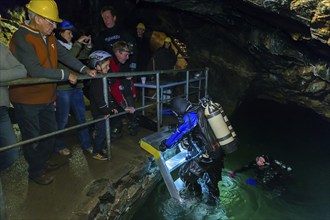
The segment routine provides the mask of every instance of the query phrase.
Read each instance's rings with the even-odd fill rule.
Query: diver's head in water
[[[256,163],[259,167],[268,166],[269,164],[269,160],[268,156],[264,155],[262,155],[257,157],[256,158]]]

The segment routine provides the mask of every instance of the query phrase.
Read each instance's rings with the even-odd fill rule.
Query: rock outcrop
[[[326,119],[330,119],[330,103],[329,84],[330,80],[329,65],[330,55],[329,51],[330,39],[330,0],[226,0],[222,1],[202,0],[189,1],[185,0],[140,0],[133,11],[138,18],[146,23],[147,27],[156,30],[160,30],[186,43],[189,55],[188,67],[207,66],[211,67],[210,86],[210,94],[217,100],[222,103],[229,113],[235,109],[239,103],[247,97],[269,99],[284,103],[294,103],[303,107],[312,109]]]

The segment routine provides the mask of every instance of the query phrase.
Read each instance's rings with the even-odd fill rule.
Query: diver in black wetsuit
[[[274,159],[267,155],[263,155],[256,157],[256,160],[249,163],[240,168],[235,170],[230,174],[230,178],[234,178],[237,173],[241,173],[253,169],[256,175],[256,182],[250,181],[254,179],[248,179],[251,180],[246,182],[252,185],[259,184],[265,189],[272,190],[276,190],[285,191],[285,185],[284,183],[291,174],[292,168],[286,165],[280,161]]]
[[[221,173],[224,166],[224,159],[225,155],[221,147],[215,144],[211,145],[201,130],[201,123],[205,118],[197,115],[202,112],[200,112],[197,107],[193,107],[189,101],[180,97],[176,97],[171,102],[172,110],[182,121],[173,134],[167,139],[163,141],[159,147],[161,151],[174,147],[178,142],[182,141],[184,147],[189,151],[186,158],[187,162],[180,168],[179,175],[187,188],[194,196],[198,197],[202,195],[202,188],[198,180],[203,179],[208,191],[207,203],[210,205],[217,205],[219,202],[220,192],[218,184],[222,179]]]

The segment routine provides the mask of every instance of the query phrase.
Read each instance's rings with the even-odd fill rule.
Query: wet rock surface
[[[158,169],[149,154],[139,147],[139,141],[142,137],[146,136],[152,132],[142,128],[139,128],[138,136],[132,137],[126,131],[121,139],[117,140],[112,143],[112,157],[110,161],[98,161],[93,159],[91,155],[84,154],[81,150],[74,132],[70,132],[67,136],[69,140],[68,145],[72,152],[71,157],[65,157],[54,154],[51,159],[57,163],[62,165],[60,169],[50,173],[55,176],[55,181],[51,184],[47,186],[42,186],[28,180],[27,173],[27,164],[22,155],[18,161],[9,169],[1,173],[1,178],[4,194],[7,219],[130,219],[136,211],[144,202],[152,190],[161,179]]]
[[[210,66],[210,95],[222,104],[228,113],[234,111],[241,101],[250,98],[258,98],[274,100],[281,103],[293,103],[313,110],[328,120],[330,119],[329,97],[330,67],[329,39],[330,35],[330,20],[329,16],[330,4],[329,0],[314,0],[310,1],[302,0],[257,0],[193,1],[181,0],[177,1],[163,0],[141,0],[135,9],[158,19],[147,20],[147,26],[151,29],[160,29],[186,43],[189,55],[188,67],[203,66]],[[146,5],[152,8],[159,6],[157,10],[150,9]],[[141,13],[137,13],[141,17]]]

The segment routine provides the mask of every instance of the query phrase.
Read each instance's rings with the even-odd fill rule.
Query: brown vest
[[[48,36],[47,39],[47,46],[44,42],[40,34],[36,31],[26,26],[21,26],[18,30],[14,35],[10,43],[10,48],[14,55],[15,53],[18,58],[20,53],[24,53],[24,56],[30,57],[36,57],[39,61],[39,65],[44,68],[57,69],[58,62],[57,60],[58,56],[56,44],[56,39],[54,35]],[[11,101],[15,103],[30,104],[46,104],[50,103],[54,101],[56,97],[56,83],[45,83],[43,84],[20,85],[18,86],[10,86],[9,92]],[[27,51],[22,50],[20,44],[30,44],[34,50],[26,52]],[[25,62],[26,58],[21,59],[21,61],[26,67],[28,71],[28,77],[30,77],[28,66],[29,64],[25,65],[24,60]],[[24,35],[24,41],[22,42],[19,41],[17,35]],[[19,39],[23,39],[20,36]]]

